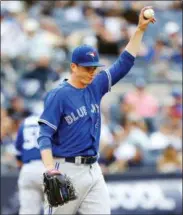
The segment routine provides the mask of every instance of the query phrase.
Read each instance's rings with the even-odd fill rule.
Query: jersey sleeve
[[[129,52],[125,51],[124,51],[114,63],[107,69],[100,72],[96,77],[94,81],[94,84],[100,94],[101,97],[106,93],[112,89],[110,88],[114,85],[128,73],[133,65],[134,65],[135,57],[130,54]]]
[[[24,141],[23,132],[24,127],[24,123],[21,123],[21,124],[18,130],[17,135],[15,142],[16,154],[16,158],[19,160],[21,160],[22,154],[23,145]]]
[[[63,112],[63,108],[62,99],[60,94],[57,90],[56,92],[53,91],[49,93],[48,94],[45,99],[44,106],[44,110],[40,117],[38,121],[39,124],[43,123],[50,127],[56,131],[60,122],[61,117]]]

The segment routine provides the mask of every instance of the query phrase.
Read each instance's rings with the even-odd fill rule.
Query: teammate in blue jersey
[[[55,163],[59,161],[60,165],[58,171],[69,176],[73,183],[78,194],[77,199],[61,206],[53,208],[53,214],[75,214],[77,211],[81,214],[110,214],[110,200],[108,191],[100,168],[98,164],[99,144],[101,122],[100,113],[100,104],[103,96],[110,91],[111,87],[126,75],[134,64],[135,57],[139,50],[143,35],[149,23],[155,23],[155,18],[145,19],[143,15],[145,9],[150,7],[146,7],[141,10],[138,25],[134,34],[131,38],[125,49],[111,67],[96,74],[96,68],[103,66],[99,62],[99,56],[96,49],[88,45],[82,45],[74,49],[72,56],[72,61],[70,65],[71,71],[71,75],[69,79],[64,81],[56,88],[50,91],[46,96],[44,110],[39,120],[40,128],[40,134],[38,140],[41,153],[42,159],[47,171],[55,173]],[[45,201],[45,214],[48,214],[48,203]]]
[[[19,213],[20,215],[23,214],[40,214],[41,210],[43,207],[43,197],[44,199],[43,191],[43,187],[42,176],[45,168],[41,160],[40,152],[37,141],[39,130],[38,119],[39,117],[35,115],[31,115],[24,120],[20,126],[18,131],[16,140],[15,145],[17,152],[17,159],[20,164],[21,162],[21,168],[18,181],[19,195],[20,206]]]

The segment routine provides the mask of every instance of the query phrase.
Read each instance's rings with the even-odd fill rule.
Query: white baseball
[[[152,9],[146,9],[144,12],[144,17],[148,19],[154,17],[154,10]]]

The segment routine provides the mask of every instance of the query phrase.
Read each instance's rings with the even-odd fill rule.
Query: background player
[[[110,90],[111,86],[115,84],[129,72],[134,63],[135,58],[140,47],[143,35],[147,27],[150,22],[154,23],[156,19],[152,18],[146,20],[143,16],[144,11],[150,7],[145,7],[141,11],[137,28],[134,34],[130,40],[124,51],[117,60],[108,70],[102,71],[96,76],[96,68],[102,66],[99,62],[99,57],[97,51],[90,46],[84,45],[79,46],[73,51],[71,67],[71,76],[69,80],[63,82],[60,86],[48,93],[45,103],[45,108],[39,120],[40,126],[40,135],[38,139],[40,147],[43,162],[50,175],[58,174],[55,168],[55,161],[60,162],[60,172],[69,176],[72,180],[79,194],[78,199],[60,207],[54,208],[53,214],[73,214],[77,211],[82,214],[110,214],[110,203],[107,188],[102,175],[101,170],[97,162],[99,145],[100,129],[100,103],[103,96]],[[45,214],[48,214],[48,205],[46,202],[45,207]]]
[[[39,133],[38,116],[32,115],[25,119],[22,123],[19,128],[15,145],[18,153],[17,156],[18,163],[21,168],[18,181],[19,195],[20,207],[19,214],[40,214],[43,204],[43,194],[42,175],[45,170],[43,163],[42,164],[40,153],[37,142],[37,138]]]

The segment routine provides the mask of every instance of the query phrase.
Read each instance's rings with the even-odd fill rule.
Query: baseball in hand
[[[150,19],[150,18],[154,17],[154,10],[152,9],[146,9],[144,12],[144,16],[146,19]]]

